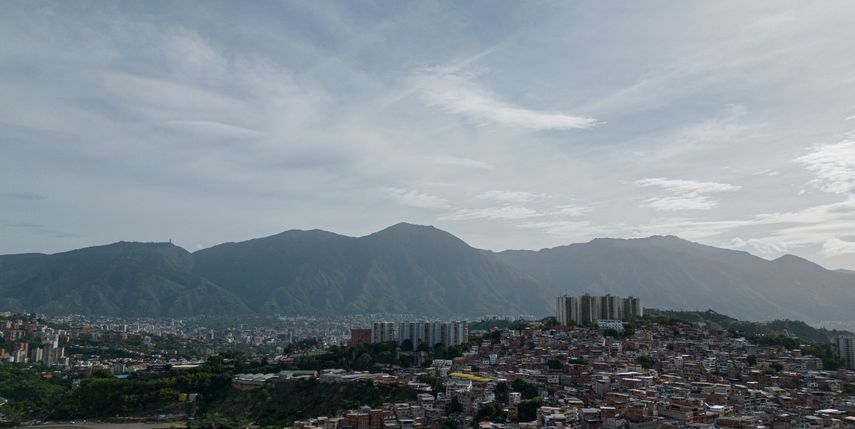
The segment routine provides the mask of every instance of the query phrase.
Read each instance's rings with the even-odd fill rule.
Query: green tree
[[[638,356],[635,360],[635,362],[639,364],[645,369],[649,369],[653,367],[654,363],[653,359],[647,356]]]
[[[450,402],[448,412],[451,413],[459,413],[463,412],[463,408],[457,397],[453,397],[451,401]]]
[[[542,404],[542,398],[536,397],[529,400],[525,400],[519,403],[517,407],[518,422],[528,422],[536,420],[537,416],[537,411]]]
[[[549,317],[547,318],[546,318],[541,321],[543,331],[544,330],[551,330],[555,328],[558,324],[557,318],[553,317]]]
[[[509,327],[510,330],[516,330],[520,331],[525,330],[528,328],[528,322],[523,320],[517,320],[512,323]]]
[[[519,379],[515,379],[511,386],[513,391],[521,393],[522,399],[531,399],[536,398],[539,392],[536,385],[528,383],[523,380],[518,378]]]
[[[367,370],[372,366],[374,361],[370,354],[366,353],[362,353],[356,360],[353,364],[354,368],[361,370]]]
[[[437,393],[443,390],[444,383],[441,378],[435,376],[425,375],[420,375],[417,379],[418,382],[424,383],[429,385],[434,393]]]
[[[413,366],[414,361],[414,357],[411,355],[400,354],[399,359],[399,364],[401,367],[408,368]]]
[[[502,408],[498,404],[494,403],[488,403],[482,405],[479,409],[474,419],[475,423],[486,420],[494,422],[503,422],[507,419],[507,415]]]
[[[504,404],[508,402],[509,396],[509,387],[507,383],[503,381],[497,383],[494,389],[494,393],[497,401]]]

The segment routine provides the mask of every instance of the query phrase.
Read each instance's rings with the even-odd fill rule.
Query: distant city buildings
[[[625,298],[615,296],[608,294],[601,296],[586,295],[574,296],[564,295],[556,298],[556,318],[559,324],[566,325],[571,323],[578,324],[593,324],[600,320],[612,320],[625,321],[643,317],[643,306],[640,298],[630,296]]]
[[[837,351],[841,358],[846,361],[848,369],[855,369],[855,336],[840,335],[836,339]]]
[[[68,360],[65,355],[64,348],[60,346],[60,335],[64,336],[65,332],[55,330],[39,324],[34,317],[33,321],[15,320],[0,321],[0,336],[4,341],[4,347],[0,347],[0,362],[40,364],[49,365],[66,365]]]
[[[452,321],[448,322],[438,321],[417,321],[397,323],[381,321],[382,322],[374,322],[371,332],[371,343],[377,343],[394,341],[401,345],[408,341],[414,351],[422,344],[431,348],[438,344],[447,347],[459,345],[468,342],[468,323],[464,321]]]

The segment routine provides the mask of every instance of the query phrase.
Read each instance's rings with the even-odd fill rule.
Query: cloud
[[[43,200],[47,198],[43,195],[29,192],[0,192],[0,198],[6,199],[19,200],[33,201],[38,200]]]
[[[780,171],[769,169],[763,169],[765,170],[758,171],[754,173],[752,173],[752,176],[763,176],[774,177],[780,175]]]
[[[256,130],[241,127],[213,121],[195,120],[178,120],[176,121],[168,121],[163,124],[164,127],[178,131],[185,132],[211,138],[242,139],[257,138],[265,135],[264,133]]]
[[[7,228],[11,228],[27,230],[36,232],[40,234],[57,238],[67,238],[80,237],[76,234],[59,230],[53,229],[46,225],[38,223],[28,222],[11,222],[4,219],[0,219],[0,226]]]
[[[445,209],[450,207],[448,201],[441,197],[414,190],[394,187],[386,189],[386,193],[390,196],[397,202],[403,205],[420,208],[437,209]]]
[[[227,74],[228,62],[221,52],[200,35],[186,30],[182,29],[170,35],[166,35],[163,52],[171,65],[179,71],[195,77],[204,76],[222,77]]]
[[[844,254],[855,254],[855,242],[849,242],[835,238],[831,238],[823,243],[822,250],[823,255],[827,257],[832,257]]]
[[[713,182],[703,182],[688,180],[661,178],[656,178],[640,179],[635,182],[636,185],[644,187],[661,187],[671,192],[685,194],[696,194],[711,193],[727,191],[733,191],[741,189],[741,187],[728,184]]]
[[[811,152],[796,159],[797,162],[816,175],[810,183],[825,192],[843,194],[855,191],[855,140],[845,140],[840,143],[816,146]]]
[[[656,187],[664,189],[670,195],[650,198],[642,202],[641,206],[660,211],[693,210],[707,210],[717,207],[718,202],[705,194],[740,190],[740,186],[714,182],[705,182],[663,178],[651,178],[636,180],[635,185],[643,187]]]
[[[741,105],[729,104],[724,106],[716,115],[698,120],[684,125],[680,125],[656,138],[656,146],[649,155],[645,156],[645,161],[651,163],[657,163],[680,157],[695,156],[699,153],[714,148],[719,149],[723,146],[737,142],[745,142],[752,141],[756,136],[758,125],[743,122],[748,110]]]
[[[115,72],[109,72],[102,75],[101,84],[108,90],[131,105],[148,105],[158,108],[195,111],[209,111],[213,110],[238,112],[248,107],[244,102],[196,86],[155,78]]]
[[[489,164],[478,160],[467,158],[451,156],[434,156],[428,158],[433,164],[478,169],[492,169],[493,167]]]
[[[439,217],[440,220],[455,220],[453,221],[484,219],[493,220],[516,220],[542,216],[542,213],[528,207],[508,205],[510,206],[480,208],[482,209],[461,209],[454,212],[445,214]]]
[[[786,252],[791,246],[785,241],[778,237],[772,237],[752,238],[745,240],[740,237],[736,237],[729,242],[727,246],[733,249],[746,249],[763,256],[775,256]]]
[[[502,202],[519,203],[526,202],[547,197],[548,195],[540,193],[527,192],[523,191],[508,191],[492,190],[479,194],[477,198]]]
[[[600,226],[594,225],[589,221],[530,221],[518,223],[517,227],[522,228],[539,230],[548,235],[565,239],[589,239],[600,235],[604,235],[610,233],[607,229]]]
[[[728,220],[703,220],[688,218],[674,218],[656,219],[648,224],[628,228],[626,232],[631,235],[640,236],[655,234],[675,234],[687,239],[700,240],[712,240],[717,245],[739,249],[747,249],[764,256],[775,256],[793,249],[824,244],[829,240],[845,231],[855,230],[855,196],[850,196],[847,200],[805,208],[800,210],[759,214],[744,219]],[[728,241],[716,241],[711,239],[728,234],[738,234]]]
[[[667,196],[665,197],[657,197],[648,199],[643,202],[641,206],[651,208],[660,211],[698,210],[709,210],[715,208],[718,204],[716,200],[706,196]]]
[[[463,116],[479,125],[489,124],[503,126],[536,130],[561,130],[593,128],[599,122],[592,117],[572,115],[559,112],[547,112],[528,109],[514,105],[502,100],[496,95],[472,82],[470,77],[455,73],[434,70],[430,73],[420,73],[414,79],[414,83],[423,99],[429,104],[449,113]]]
[[[558,206],[554,211],[550,212],[551,215],[562,216],[572,216],[570,217],[582,216],[589,213],[592,209],[590,207],[586,206],[571,204]]]

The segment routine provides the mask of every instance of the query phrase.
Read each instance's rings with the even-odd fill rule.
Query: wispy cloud
[[[589,221],[567,221],[557,220],[555,221],[528,221],[517,224],[519,228],[538,230],[551,236],[566,239],[581,240],[609,234],[608,229],[593,224]]]
[[[167,80],[124,73],[111,72],[101,75],[101,84],[117,97],[132,105],[149,105],[153,107],[193,111],[222,111],[237,112],[248,107],[244,102],[200,87]]]
[[[591,207],[583,205],[573,204],[567,204],[555,208],[554,210],[550,212],[551,215],[562,216],[568,216],[573,217],[582,216],[587,214],[591,212]]]
[[[503,100],[497,95],[473,82],[471,76],[442,70],[433,70],[415,75],[414,82],[420,94],[427,103],[450,113],[463,116],[479,125],[495,125],[538,130],[563,130],[592,128],[599,122],[594,118],[557,112],[540,111],[517,106]]]
[[[439,216],[439,220],[453,220],[457,221],[482,219],[493,220],[516,220],[542,216],[542,214],[536,210],[531,208],[520,206],[509,205],[507,206],[482,208],[476,209],[462,209]]]
[[[780,175],[780,171],[776,170],[768,169],[764,169],[751,174],[753,175],[751,176],[763,176],[774,177]]]
[[[855,254],[855,242],[850,242],[835,238],[827,240],[823,243],[822,250],[823,254],[827,257],[832,257],[844,254]]]
[[[68,232],[55,229],[43,224],[31,222],[11,222],[4,219],[0,219],[0,227],[9,228],[22,229],[37,232],[37,233],[57,238],[69,238],[78,237],[78,235],[73,233]]]
[[[485,162],[469,158],[450,156],[434,156],[428,158],[433,164],[478,169],[492,169],[491,165]]]
[[[842,232],[855,230],[855,197],[850,197],[844,201],[824,204],[793,211],[758,214],[744,219],[718,220],[707,220],[688,218],[673,218],[655,219],[648,224],[630,227],[626,231],[627,235],[644,236],[654,234],[675,234],[687,239],[712,241],[719,245],[733,248],[749,250],[764,256],[776,256],[794,249],[823,244],[839,236]],[[736,236],[726,241],[716,241],[716,237],[722,237],[727,235]]]
[[[178,131],[186,132],[206,137],[215,138],[238,139],[246,139],[264,136],[264,133],[256,130],[241,127],[213,121],[195,120],[180,120],[176,121],[170,121],[163,123],[164,127]]]
[[[25,200],[33,201],[38,200],[44,200],[46,197],[40,194],[28,192],[0,192],[0,199]]]
[[[547,194],[522,191],[511,191],[491,190],[478,195],[478,198],[502,202],[516,203],[520,203],[548,197]]]
[[[815,174],[816,178],[810,182],[815,186],[825,192],[843,194],[855,191],[855,140],[849,139],[834,144],[816,146],[811,152],[796,159],[804,167]]]
[[[714,182],[708,182],[663,178],[648,178],[637,180],[635,184],[642,187],[657,187],[665,190],[669,195],[654,197],[646,200],[642,203],[642,207],[647,207],[662,211],[691,210],[707,210],[717,207],[718,202],[707,194],[740,190],[740,186]]]
[[[450,207],[449,202],[444,198],[415,190],[402,188],[393,187],[386,189],[386,193],[393,199],[400,204],[412,207],[434,209],[446,209]]]

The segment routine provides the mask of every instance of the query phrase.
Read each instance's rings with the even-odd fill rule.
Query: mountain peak
[[[653,242],[690,242],[675,235],[652,235],[647,237],[629,238],[609,238],[605,237],[601,238],[595,238],[590,242],[624,242],[629,243],[636,242],[634,243]]]
[[[70,254],[75,254],[93,252],[122,253],[132,252],[136,253],[140,252],[159,251],[177,251],[183,253],[187,251],[171,242],[149,242],[127,241],[119,241],[114,243],[87,247],[59,253],[55,255]]]
[[[445,231],[429,225],[420,225],[402,222],[386,228],[364,237],[368,239],[391,243],[393,242],[399,245],[411,245],[416,243],[420,246],[424,246],[428,243],[435,243],[431,245],[435,245],[441,243],[469,248],[469,245],[459,238]]]
[[[453,236],[451,234],[429,225],[421,225],[403,222],[388,227],[368,235],[367,237],[390,236],[389,237],[406,235],[409,236],[425,236],[441,234],[444,235]]]
[[[773,260],[772,262],[778,264],[784,264],[794,266],[802,266],[816,268],[824,270],[826,269],[817,264],[811,261],[798,256],[792,255],[788,253]]]
[[[400,222],[390,226],[380,231],[380,232],[385,231],[440,231],[433,226],[429,225],[423,225],[415,224],[404,222]]]

